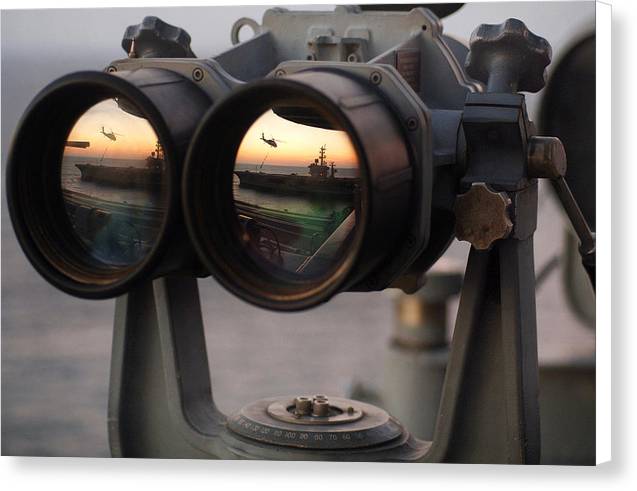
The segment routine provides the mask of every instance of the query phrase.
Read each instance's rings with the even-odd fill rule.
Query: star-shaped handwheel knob
[[[129,26],[126,30],[122,42],[122,47],[130,57],[143,58],[194,58],[195,56],[190,47],[191,40],[190,36],[185,30],[169,24],[154,16],[146,16],[140,24]]]
[[[508,237],[512,231],[513,225],[509,216],[510,198],[504,193],[492,191],[486,183],[474,183],[468,192],[457,196],[454,209],[456,218],[455,232],[458,240],[470,242],[475,249],[482,250],[488,250],[495,241]]]
[[[487,84],[487,92],[536,92],[544,87],[546,78],[546,66],[551,62],[552,52],[550,44],[544,39],[528,30],[525,24],[517,19],[507,19],[504,23],[495,25],[487,24],[482,24],[472,33],[470,43],[470,52],[466,59],[465,69],[471,77]]]

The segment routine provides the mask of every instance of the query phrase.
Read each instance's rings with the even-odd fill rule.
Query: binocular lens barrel
[[[378,289],[368,278],[384,268],[406,237],[413,192],[413,152],[401,120],[380,91],[371,81],[336,70],[314,69],[281,78],[265,78],[236,88],[209,110],[212,102],[199,86],[175,72],[151,67],[115,73],[83,72],[66,76],[47,87],[28,108],[16,134],[7,171],[7,192],[10,214],[20,243],[37,270],[57,288],[83,298],[108,298],[128,292],[136,283],[167,274],[212,274],[236,295],[259,306],[277,310],[300,310],[324,302],[340,291]]]
[[[204,118],[190,146],[183,182],[184,210],[190,236],[202,262],[221,283],[244,300],[273,310],[298,310],[316,305],[362,281],[391,254],[405,228],[411,189],[411,154],[401,126],[384,99],[368,81],[356,79],[342,72],[315,69],[282,78],[264,79],[246,84],[215,105]]]
[[[178,255],[194,257],[194,252],[167,246],[176,243],[175,236],[185,236],[180,206],[180,189],[181,169],[188,144],[196,126],[211,103],[210,98],[190,81],[172,72],[156,69],[142,69],[122,73],[81,72],[65,76],[46,87],[29,106],[16,132],[7,167],[7,198],[10,214],[19,242],[35,268],[53,285],[71,294],[86,298],[109,298],[128,292],[136,282],[155,277],[180,268]]]

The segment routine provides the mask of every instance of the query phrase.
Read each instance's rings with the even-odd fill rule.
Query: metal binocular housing
[[[80,73],[63,77],[42,91],[26,112],[14,144],[8,172],[9,203],[18,236],[32,263],[48,281],[72,294],[90,299],[118,296],[142,281],[174,273],[212,274],[240,297],[264,307],[285,310],[306,308],[327,300],[337,292],[379,290],[395,284],[411,291],[421,286],[423,273],[443,253],[453,237],[453,205],[466,152],[460,123],[466,95],[480,90],[480,84],[466,76],[462,64],[467,48],[444,36],[438,19],[429,11],[417,8],[409,13],[362,13],[341,7],[337,13],[295,15],[294,30],[287,28],[291,13],[277,8],[267,12],[261,26],[238,20],[233,33],[247,23],[257,30],[253,38],[212,59],[196,59],[181,35],[166,39],[166,25],[154,17],[128,29],[123,44],[130,57],[112,62],[103,73]],[[272,277],[247,258],[233,228],[232,163],[246,130],[269,106],[293,103],[291,97],[326,112],[352,140],[359,163],[361,185],[357,187],[355,238],[320,278]],[[140,261],[122,266],[98,260],[84,249],[92,244],[77,243],[78,222],[70,223],[59,188],[60,168],[48,161],[60,161],[68,132],[87,109],[104,98],[128,99],[153,127],[166,153],[163,215],[154,225],[158,230]],[[347,26],[363,17],[369,20],[383,18],[385,33],[371,38],[371,28],[363,23],[358,31]],[[345,38],[328,38],[313,26],[327,19],[338,29],[349,30]],[[45,132],[50,142],[34,145],[29,135]],[[284,118],[294,121],[298,107],[289,106]],[[304,32],[310,37],[307,45],[292,41]],[[303,120],[308,126],[325,124]]]

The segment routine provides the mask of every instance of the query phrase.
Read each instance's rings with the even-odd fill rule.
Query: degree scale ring
[[[336,397],[329,397],[330,415],[321,418],[308,416],[296,416],[294,412],[295,396],[263,399],[247,405],[228,419],[228,429],[243,437],[265,443],[299,448],[332,450],[360,448],[387,443],[403,434],[404,430],[400,423],[383,410],[369,404]]]

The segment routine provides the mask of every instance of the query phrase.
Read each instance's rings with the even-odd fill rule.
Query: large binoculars
[[[500,26],[482,26],[473,33],[471,51],[443,34],[439,20],[427,9],[380,14],[339,7],[336,12],[296,15],[282,8],[268,11],[261,26],[252,24],[256,36],[211,59],[194,58],[187,34],[152,17],[126,31],[123,44],[130,57],[113,62],[102,72],[81,72],[62,77],[45,88],[29,106],[16,133],[7,170],[7,194],[11,218],[19,240],[33,266],[56,288],[83,298],[107,298],[125,294],[141,282],[165,275],[212,275],[228,289],[252,304],[279,310],[298,310],[316,305],[343,291],[369,291],[398,286],[409,292],[421,286],[423,274],[442,255],[456,234],[482,249],[511,232],[511,222],[485,230],[472,229],[470,218],[458,223],[458,195],[496,174],[505,154],[520,176],[488,188],[493,195],[519,190],[535,177],[528,167],[532,162],[534,126],[527,119],[522,92],[542,89],[552,50],[546,41],[530,33],[520,21],[510,19]],[[319,15],[344,26],[361,16],[359,27],[346,29],[347,37],[311,30]],[[381,19],[386,24],[381,35],[369,35]],[[309,42],[289,42],[301,32]]]

